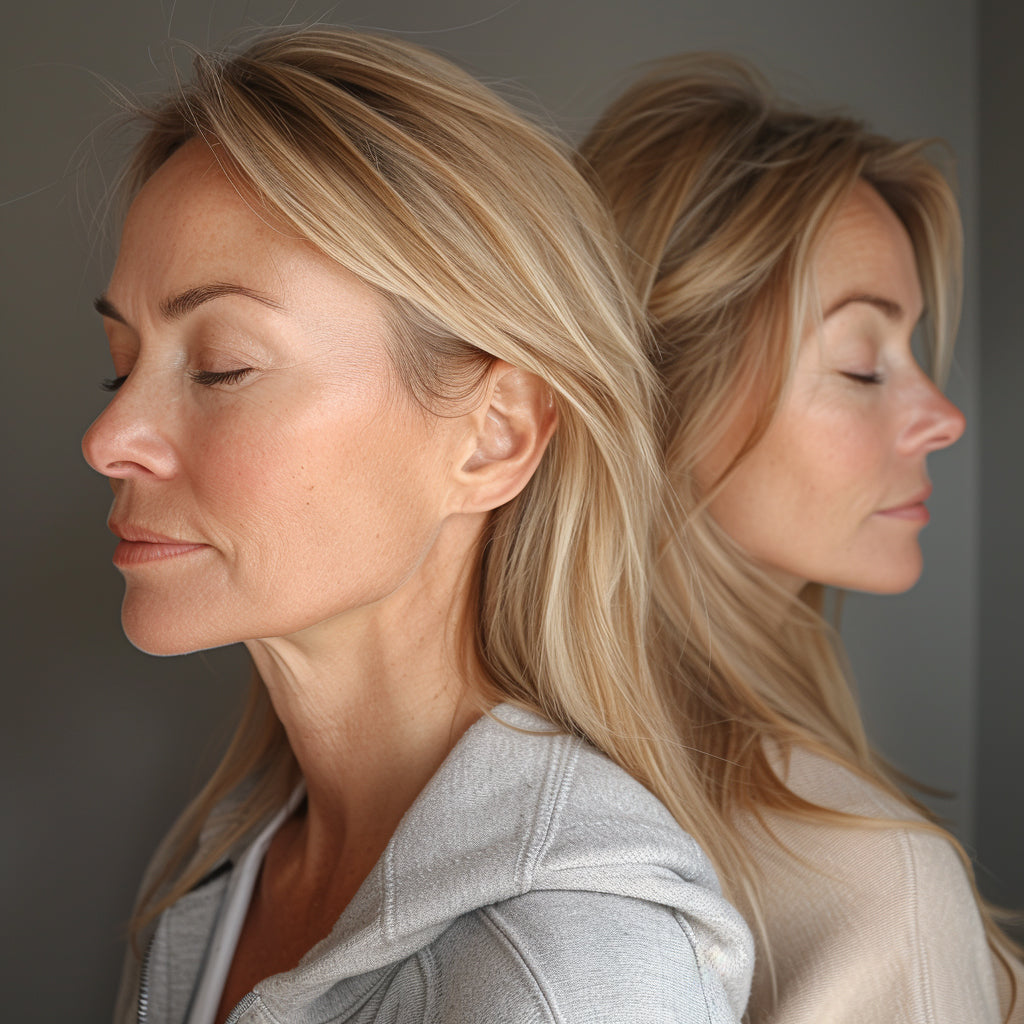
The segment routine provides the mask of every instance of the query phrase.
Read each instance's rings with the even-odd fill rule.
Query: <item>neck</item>
[[[307,789],[307,813],[294,832],[289,859],[304,884],[321,890],[352,889],[353,864],[358,876],[371,869],[407,809],[469,725],[480,716],[479,676],[460,646],[460,626],[472,612],[470,589],[476,546],[464,525],[443,532],[422,565],[397,591],[371,606],[355,609],[289,637],[258,640],[248,645],[301,769]],[[338,867],[343,866],[347,882],[339,882]]]

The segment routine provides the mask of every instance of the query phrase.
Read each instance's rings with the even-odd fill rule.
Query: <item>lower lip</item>
[[[925,524],[930,521],[930,515],[924,503],[917,503],[900,507],[881,511],[878,515],[911,522]]]
[[[113,557],[113,564],[119,568],[132,567],[175,558],[201,550],[208,545],[200,544],[165,542],[136,542],[121,539],[115,550]]]

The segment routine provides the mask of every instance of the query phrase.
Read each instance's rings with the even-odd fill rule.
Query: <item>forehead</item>
[[[875,295],[896,303],[916,320],[921,311],[922,297],[914,250],[909,234],[893,210],[873,187],[861,180],[853,188],[838,210],[815,255],[814,271],[823,307],[827,309],[832,302],[853,294]]]
[[[288,307],[326,314],[335,314],[340,303],[350,312],[356,308],[376,318],[381,309],[381,298],[374,289],[316,248],[262,203],[237,175],[226,174],[207,145],[194,139],[175,152],[147,181],[132,204],[123,229],[119,253],[108,293],[120,309],[141,317],[142,308],[189,289],[226,282],[261,291]]]
[[[275,223],[254,197],[223,171],[209,147],[194,139],[174,153],[146,182],[133,202],[123,228],[116,275],[126,261],[133,261],[135,270],[145,267],[164,270],[175,261],[185,260],[214,265],[238,259],[242,253],[258,263],[260,255],[270,247],[276,249],[305,244],[289,236],[283,225]]]

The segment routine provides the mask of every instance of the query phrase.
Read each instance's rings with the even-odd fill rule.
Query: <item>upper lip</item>
[[[884,512],[905,508],[926,502],[931,495],[933,487],[929,484],[915,495],[904,501],[896,503],[881,510]]]
[[[117,536],[124,541],[160,544],[187,544],[196,542],[185,540],[164,535],[132,523],[112,520],[108,524],[109,529]]]

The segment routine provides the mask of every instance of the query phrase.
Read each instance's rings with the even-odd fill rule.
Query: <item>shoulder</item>
[[[536,818],[526,866],[527,889],[543,896],[542,902],[521,904],[535,915],[555,892],[567,895],[569,909],[585,902],[611,919],[610,932],[618,930],[639,949],[652,933],[629,925],[630,918],[658,916],[664,941],[685,945],[697,966],[705,998],[710,1006],[730,1006],[738,1018],[747,999],[753,959],[752,938],[740,914],[726,901],[711,863],[695,839],[683,830],[661,802],[639,782],[587,743],[566,739],[573,746],[555,776],[551,806]],[[577,945],[602,940],[596,927],[581,933]],[[710,1020],[734,1018],[711,1015]]]
[[[792,854],[831,876],[837,887],[894,889],[905,903],[926,912],[942,892],[970,892],[970,884],[963,862],[948,833],[930,827],[916,810],[852,771],[821,756],[798,748],[793,752],[787,782],[795,793],[825,808],[853,816],[848,823],[836,824],[790,821],[779,816],[772,818],[771,829]],[[972,894],[968,906],[975,907]]]
[[[530,1016],[523,1007],[503,1018],[452,1010],[444,1020],[600,1020],[604,1001],[622,1021],[634,1020],[616,999],[639,1005],[669,990],[650,981],[650,971],[677,986],[689,975],[698,980],[682,1000],[672,988],[671,1016],[653,1014],[655,1020],[737,1021],[747,997],[752,967],[752,939],[740,915],[725,901],[708,858],[659,801],[620,767],[580,739],[560,733],[538,717],[503,706],[469,732],[405,818],[383,858],[380,873],[388,931],[396,937],[396,954],[414,940],[442,965],[440,988],[452,998],[482,1000],[551,996],[572,1009],[568,1016]],[[700,1006],[703,1016],[686,1016],[692,1006]],[[616,985],[618,996],[595,994]],[[591,1000],[577,1011],[576,999]]]
[[[797,794],[828,808],[874,820],[837,825],[772,817],[769,823],[774,840],[753,824],[748,830],[750,848],[763,873],[765,921],[778,981],[783,1020],[817,1020],[830,1005],[836,1021],[994,1021],[999,1019],[992,957],[967,871],[949,837],[926,827],[913,810],[847,769],[806,751],[796,750],[787,780]],[[752,1003],[755,1007],[769,999],[770,978],[759,968]]]
[[[501,706],[496,724],[486,736],[487,752],[479,758],[483,767],[500,757],[501,781],[474,791],[490,802],[496,794],[502,796],[501,807],[518,809],[517,834],[527,831],[521,867],[529,873],[556,871],[582,852],[620,854],[628,861],[669,861],[674,869],[693,881],[717,890],[719,885],[711,866],[694,839],[684,832],[660,800],[626,771],[581,738],[555,732],[543,719],[518,709]]]
[[[506,1021],[611,1024],[677,1022],[681,1024],[716,1024],[739,1019],[726,1002],[707,986],[691,936],[669,907],[601,892],[535,892],[477,910],[459,921],[430,948],[436,972],[437,1020],[452,1022]]]
[[[580,865],[599,859],[603,865],[653,863],[670,866],[673,872],[717,892],[719,882],[697,843],[683,831],[665,806],[637,780],[584,740],[558,731],[550,723],[524,710],[502,704],[468,731],[416,802],[395,837],[421,862],[426,858],[447,876],[453,855],[471,859],[482,850],[480,865],[491,879],[509,870],[512,874],[502,899],[535,888],[566,888],[548,883],[560,872],[574,873]],[[425,850],[422,836],[431,834],[431,846]]]

